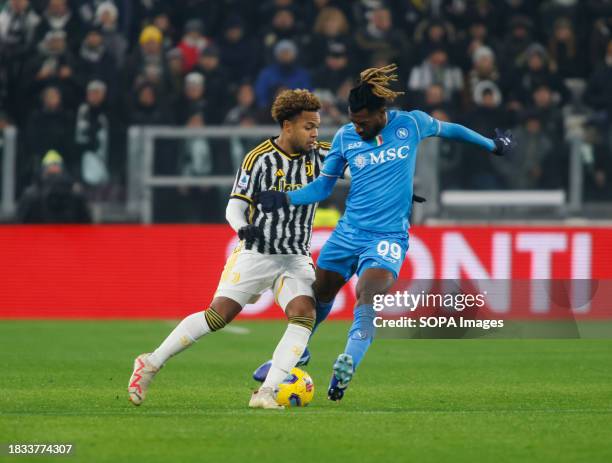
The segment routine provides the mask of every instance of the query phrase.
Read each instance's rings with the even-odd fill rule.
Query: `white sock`
[[[171,357],[184,350],[201,337],[211,332],[211,330],[207,322],[203,312],[198,312],[188,316],[181,321],[162,343],[150,356],[148,360],[154,367],[159,368]]]
[[[311,330],[302,326],[290,323],[275,350],[272,359],[272,365],[262,387],[268,387],[277,388],[280,383],[284,380],[299,360],[306,347],[311,334]]]

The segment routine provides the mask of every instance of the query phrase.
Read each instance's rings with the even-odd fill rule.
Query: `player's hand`
[[[273,190],[269,190],[267,191],[263,191],[258,194],[255,199],[261,204],[263,212],[268,213],[281,208],[288,205],[289,201],[288,197],[286,193]]]
[[[497,128],[495,130],[495,136],[493,139],[495,146],[494,154],[500,156],[508,155],[517,145],[510,130],[503,132]]]
[[[262,235],[260,228],[252,224],[244,226],[238,230],[238,236],[240,240],[244,240],[246,244],[251,244],[258,238]]]

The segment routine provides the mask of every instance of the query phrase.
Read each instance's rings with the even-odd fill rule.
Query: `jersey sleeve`
[[[409,116],[413,118],[417,127],[418,134],[420,139],[426,138],[439,135],[441,129],[441,125],[440,121],[432,117],[423,111],[416,110],[410,112]]]
[[[322,170],[322,175],[333,177],[341,177],[347,164],[342,147],[342,136],[344,131],[344,127],[335,134],[329,150],[325,156],[325,158]]]
[[[261,176],[263,162],[262,155],[249,153],[245,157],[241,166],[236,175],[232,191],[230,195],[231,198],[237,198],[252,204],[254,194],[259,191],[260,176]]]

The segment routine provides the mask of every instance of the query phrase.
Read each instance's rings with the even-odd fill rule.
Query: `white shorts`
[[[299,296],[308,296],[314,298],[312,286],[315,280],[314,264],[311,257],[302,255],[264,254],[249,250],[243,250],[241,243],[233,252],[227,261],[215,296],[227,297],[237,302],[243,307],[247,304],[256,302],[264,291],[269,289],[273,290],[276,303],[284,310],[289,302]]]

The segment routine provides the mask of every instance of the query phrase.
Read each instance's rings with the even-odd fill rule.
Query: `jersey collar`
[[[275,139],[277,137],[270,137],[270,142],[272,146],[278,153],[291,160],[296,159],[302,156],[304,155],[301,153],[297,153],[291,154],[284,151],[281,147],[276,144]]]

